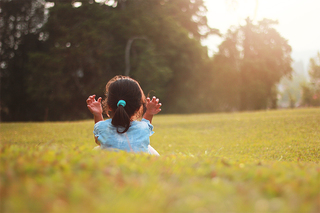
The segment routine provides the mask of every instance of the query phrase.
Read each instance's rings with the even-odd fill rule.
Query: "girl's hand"
[[[162,104],[160,102],[159,104],[159,99],[154,96],[153,97],[150,101],[150,99],[148,96],[147,100],[147,104],[146,105],[147,109],[146,114],[150,115],[154,115],[160,112],[161,110],[160,108]]]
[[[98,116],[102,115],[102,111],[103,111],[101,106],[101,102],[102,98],[100,96],[97,101],[95,98],[96,95],[91,95],[93,96],[89,96],[87,100],[86,99],[87,106],[89,110],[94,116]]]

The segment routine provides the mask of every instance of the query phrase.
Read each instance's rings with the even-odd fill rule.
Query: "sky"
[[[227,31],[232,25],[237,26],[244,23],[244,18],[249,17],[257,21],[267,18],[271,19],[278,20],[279,24],[274,26],[280,34],[283,37],[288,40],[289,45],[292,47],[292,58],[296,61],[303,61],[306,70],[311,57],[315,57],[318,51],[320,51],[320,0],[238,0],[204,0],[206,6],[208,11],[207,14],[208,23],[210,27],[219,29],[221,33],[226,33]],[[210,55],[218,51],[217,46],[221,43],[222,39],[217,36],[211,36],[206,40],[202,44],[208,46]]]

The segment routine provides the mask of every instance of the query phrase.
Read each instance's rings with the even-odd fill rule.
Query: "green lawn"
[[[30,123],[1,123],[0,168],[0,212],[139,212],[274,212],[284,213],[295,212],[320,212],[320,108],[304,109],[218,114],[176,115],[157,115],[153,121],[155,133],[151,138],[151,145],[162,155],[159,157],[121,152],[95,151],[91,150],[95,145],[93,135],[93,121]]]

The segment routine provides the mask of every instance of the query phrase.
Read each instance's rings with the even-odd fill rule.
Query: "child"
[[[150,146],[150,141],[149,137],[153,134],[153,127],[151,123],[153,116],[161,111],[159,100],[154,97],[150,100],[150,98],[146,98],[138,82],[130,77],[122,76],[115,76],[106,84],[106,99],[101,103],[102,98],[100,97],[96,100],[94,94],[87,99],[87,107],[94,116],[95,125],[94,128],[94,134],[96,143],[101,146],[102,149],[117,149],[134,152],[145,152],[150,154],[159,155],[157,151]],[[104,120],[102,114],[103,110],[112,119]],[[140,122],[136,120],[143,117]]]

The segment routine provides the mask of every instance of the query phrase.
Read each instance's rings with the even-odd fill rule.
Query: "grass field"
[[[30,123],[1,123],[0,168],[0,203],[0,212],[156,212],[277,212],[281,213],[298,212],[320,213],[320,108],[314,109],[303,109],[224,114],[178,115],[157,115],[153,121],[155,133],[151,138],[151,145],[160,152],[161,157],[120,152],[96,151],[91,150],[95,145],[93,135],[93,121]]]

